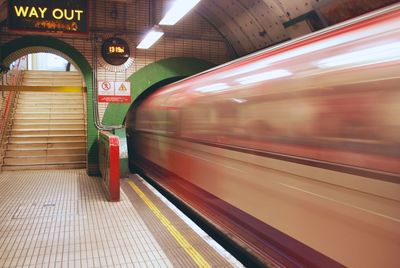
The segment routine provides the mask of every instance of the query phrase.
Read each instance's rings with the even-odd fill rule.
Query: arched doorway
[[[87,90],[87,107],[86,111],[87,119],[87,171],[89,175],[96,175],[98,172],[98,154],[97,139],[98,133],[94,123],[93,116],[92,89],[93,85],[92,80],[92,68],[87,60],[77,49],[61,40],[47,36],[27,36],[15,39],[7,43],[2,46],[1,62],[7,66],[20,57],[30,53],[45,52],[53,53],[62,57],[73,63],[83,76]]]

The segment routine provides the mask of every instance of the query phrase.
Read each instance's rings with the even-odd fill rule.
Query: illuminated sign
[[[111,54],[116,53],[121,54],[125,54],[125,47],[117,45],[112,45],[108,47],[108,52]]]
[[[110,38],[104,41],[102,45],[101,51],[103,59],[109,64],[116,66],[122,65],[123,64],[129,59],[130,55],[130,51],[127,42],[122,39],[113,37],[115,38]]]
[[[82,33],[88,33],[88,0],[67,0],[63,1],[51,0],[39,0],[35,1],[29,0],[9,0],[9,10],[8,27],[12,30],[16,30],[42,32]]]

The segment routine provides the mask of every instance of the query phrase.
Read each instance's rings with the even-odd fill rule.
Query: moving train
[[[398,4],[293,41],[264,50],[186,79],[161,87],[132,107],[126,119],[131,167],[138,169],[192,208],[217,229],[222,231],[263,264],[270,266],[291,267],[400,267],[400,5]]]

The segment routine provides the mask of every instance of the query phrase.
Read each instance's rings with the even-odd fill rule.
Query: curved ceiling
[[[200,2],[196,10],[213,25],[229,43],[236,56],[240,56],[286,40],[290,38],[289,34],[283,25],[283,23],[306,13],[312,10],[315,3],[320,2],[317,0],[300,0],[295,1],[291,0],[206,0]]]
[[[197,12],[210,23],[223,36],[230,47],[233,57],[241,56],[289,39],[294,38],[362,14],[394,3],[398,3],[398,0],[294,0],[202,0],[196,8]]]

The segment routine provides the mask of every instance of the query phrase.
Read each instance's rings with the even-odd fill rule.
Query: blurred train
[[[162,87],[131,108],[126,119],[131,167],[137,168],[186,203],[267,266],[286,267],[400,267],[400,4],[387,8],[322,31],[248,56],[186,79]]]

